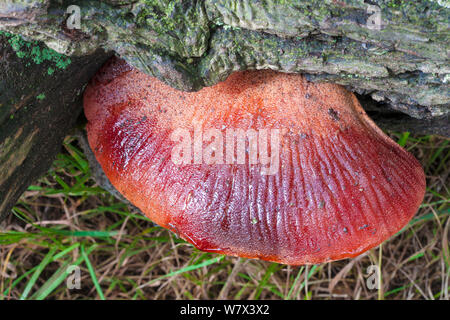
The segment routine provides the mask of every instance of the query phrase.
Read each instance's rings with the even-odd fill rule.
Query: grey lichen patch
[[[297,37],[303,37],[314,30],[313,22],[310,16],[314,14],[307,2],[282,0],[284,1],[239,1],[217,0],[215,1],[206,1],[205,5],[208,16],[211,20],[217,23],[239,28],[264,31],[282,36]],[[318,5],[322,8],[322,14],[324,15],[330,11],[324,6]]]
[[[36,18],[41,15],[46,14],[49,5],[49,1],[41,0],[31,1],[33,0],[2,0],[0,3],[0,19],[5,25],[12,26],[20,25],[25,20],[32,21],[36,21]],[[8,13],[12,12],[17,13],[11,17]]]
[[[392,51],[384,53],[384,61],[388,61],[390,67],[394,60],[398,62],[396,68],[401,74],[397,75],[379,59],[378,53],[374,53],[371,46],[354,45],[349,39],[342,38],[333,42],[328,36],[321,40],[283,39],[274,35],[258,33],[246,30],[225,30],[221,29],[214,34],[211,40],[211,49],[208,54],[198,65],[200,76],[204,81],[204,85],[212,85],[223,80],[234,71],[244,69],[271,69],[286,72],[308,73],[311,80],[333,82],[341,84],[356,90],[363,90],[373,95],[376,100],[391,103],[396,110],[408,113],[412,116],[422,118],[437,115],[436,111],[447,113],[447,105],[450,101],[449,88],[443,85],[443,80],[427,78],[423,72],[410,72],[404,70],[412,70],[424,64],[415,60],[408,60],[406,54]],[[404,107],[410,105],[421,105],[429,107],[425,108]]]

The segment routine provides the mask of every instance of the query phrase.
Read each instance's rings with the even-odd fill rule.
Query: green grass
[[[449,175],[450,149],[449,140],[435,136],[415,136],[408,133],[391,134],[397,142],[415,155],[423,165],[427,178],[427,193],[418,213],[405,228],[383,244],[382,249],[376,248],[359,257],[320,265],[293,267],[262,261],[231,257],[199,251],[172,233],[153,224],[149,220],[117,200],[97,185],[92,177],[88,163],[75,138],[67,137],[63,149],[46,175],[29,187],[2,226],[0,237],[0,299],[214,299],[219,298],[239,299],[449,299],[450,262],[448,244],[450,213]],[[377,290],[368,289],[365,283],[367,266],[377,264],[381,267],[382,288]],[[79,266],[81,278],[81,289],[68,289],[66,284],[69,266]]]

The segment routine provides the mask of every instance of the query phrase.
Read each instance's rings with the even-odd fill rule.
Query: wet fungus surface
[[[85,91],[84,102],[89,143],[105,173],[115,188],[157,224],[169,229],[201,250],[296,265],[320,263],[355,256],[379,244],[403,228],[417,211],[425,192],[424,172],[417,160],[383,133],[367,116],[354,95],[339,85],[309,83],[301,75],[274,72],[269,70],[236,72],[219,84],[194,92],[181,92],[129,66],[119,58],[113,58],[95,76]],[[232,137],[238,138],[238,132],[247,134],[245,143],[240,145]],[[177,150],[180,161],[173,161]],[[256,134],[253,141],[249,132]]]

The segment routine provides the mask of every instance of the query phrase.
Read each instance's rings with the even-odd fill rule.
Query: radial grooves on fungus
[[[181,92],[171,88],[156,79],[129,68],[118,58],[106,65],[86,89],[85,104],[89,142],[111,183],[128,199],[158,224],[173,231],[202,250],[273,261],[295,265],[318,263],[355,256],[380,243],[404,227],[415,213],[423,198],[425,186],[424,173],[416,159],[387,137],[367,116],[352,93],[337,85],[308,83],[301,75],[276,73],[272,71],[249,71],[234,73],[226,81],[197,92]],[[205,150],[226,151],[227,147],[226,129],[260,132],[269,129],[268,142],[279,129],[279,164],[271,174],[263,174],[261,170],[276,163],[263,164],[259,153],[255,164],[249,162],[252,146],[249,138],[245,143],[245,164],[226,163],[226,154],[219,163],[205,163]],[[192,157],[188,163],[176,164],[171,160],[172,152],[179,142],[171,139],[171,133],[180,128],[188,132],[191,148],[188,152]],[[196,135],[214,129],[222,134],[223,145],[211,147],[213,139],[196,141]],[[199,162],[194,152],[197,143],[203,148]],[[239,158],[237,142],[231,158]],[[276,145],[266,148],[273,155]],[[264,150],[259,139],[258,151]]]

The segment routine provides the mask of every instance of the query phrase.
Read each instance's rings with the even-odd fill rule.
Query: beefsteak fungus
[[[416,212],[423,199],[425,188],[424,172],[417,160],[388,137],[370,120],[353,94],[340,85],[309,83],[302,75],[281,73],[268,70],[235,72],[223,82],[196,92],[181,92],[131,67],[118,58],[113,58],[98,73],[85,90],[84,109],[88,120],[87,129],[89,143],[106,175],[118,191],[156,223],[171,230],[201,250],[251,258],[255,258],[293,265],[314,264],[356,256],[379,244],[403,228]]]

